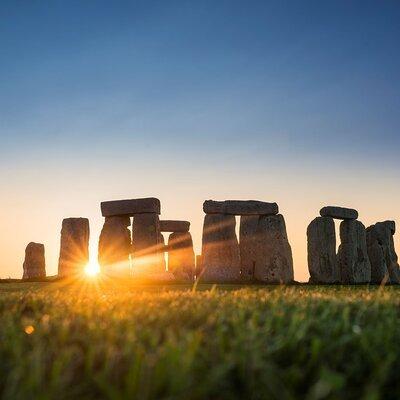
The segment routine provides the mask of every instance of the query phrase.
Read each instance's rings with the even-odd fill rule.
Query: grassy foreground
[[[380,288],[354,287],[312,287],[302,286],[284,287],[214,288],[199,286],[195,292],[185,287],[137,287],[127,284],[96,281],[67,284],[62,282],[46,283],[13,283],[0,285],[0,396],[4,399],[70,399],[74,398],[145,399],[249,399],[400,398],[400,290],[394,287]]]

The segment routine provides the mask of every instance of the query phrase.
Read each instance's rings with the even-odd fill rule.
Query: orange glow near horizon
[[[95,260],[91,260],[85,267],[84,271],[85,275],[89,277],[93,277],[97,276],[100,272],[100,267],[97,261]]]

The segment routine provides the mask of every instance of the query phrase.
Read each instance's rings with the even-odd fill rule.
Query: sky
[[[277,202],[285,219],[294,257],[295,279],[307,281],[306,227],[324,205],[340,205],[356,208],[365,226],[387,219],[400,220],[400,50],[400,3],[396,1],[185,1],[45,1],[1,0],[0,9],[0,277],[21,277],[25,246],[31,241],[45,243],[47,274],[56,274],[62,218],[76,216],[89,217],[91,229],[91,257],[96,258],[96,245],[103,221],[99,203],[105,200],[154,196],[162,201],[162,219],[190,219],[196,253],[200,252],[203,217],[202,204],[205,199],[253,199]],[[398,233],[394,242],[400,248]]]

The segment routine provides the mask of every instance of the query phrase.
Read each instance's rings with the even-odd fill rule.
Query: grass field
[[[95,281],[70,284],[61,282],[47,283],[4,283],[0,285],[0,390],[2,399],[70,399],[74,398],[145,399],[249,399],[400,398],[400,290],[396,288],[279,286],[246,288],[198,286],[196,292],[187,287],[139,287],[129,284]]]

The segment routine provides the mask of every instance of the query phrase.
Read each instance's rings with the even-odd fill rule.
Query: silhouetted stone
[[[117,216],[113,217],[106,217],[100,236],[98,251],[98,259],[102,272],[109,275],[120,276],[125,276],[130,274],[130,263],[129,256],[131,252],[131,234],[128,228],[130,225],[130,218],[126,216]]]
[[[151,213],[160,214],[160,201],[156,198],[143,198],[139,199],[120,200],[110,201],[106,201],[101,203],[101,212],[104,217],[119,216],[133,216],[136,214]]]
[[[259,201],[251,200],[230,200],[220,201],[206,200],[203,204],[203,209],[206,214],[217,214],[240,215],[275,215],[279,212],[277,203],[271,203]]]
[[[201,280],[203,281],[219,283],[228,282],[237,282],[240,278],[240,261],[239,246],[235,230],[236,221],[234,215],[214,214],[206,214],[204,221],[202,243],[202,266],[203,270]]]
[[[241,216],[240,220],[239,239],[240,254],[241,266],[241,279],[244,281],[252,281],[254,278],[255,265],[256,265],[258,247],[257,232],[260,216],[256,215],[255,216],[251,215],[252,216]]]
[[[31,242],[27,246],[25,252],[25,259],[23,265],[23,279],[40,278],[46,278],[45,263],[45,249],[43,244]]]
[[[336,249],[336,240],[334,219],[328,217],[316,217],[310,224],[307,229],[308,259],[308,267],[310,275],[310,283],[331,283],[340,282],[340,272],[337,264]]]
[[[366,230],[364,226],[360,221],[352,220],[343,220],[340,225],[340,233],[341,243],[338,250],[338,266],[340,271],[341,281],[344,284],[348,284],[369,283],[371,279],[371,266],[367,252],[366,235]]]
[[[394,246],[394,241],[393,236],[395,232],[395,221],[386,221],[382,222],[379,222],[367,228],[367,241],[368,253],[371,264],[371,282],[379,284],[386,278],[388,283],[396,284],[400,284],[400,268],[398,262],[398,258]]]
[[[58,275],[64,277],[77,275],[82,273],[89,260],[89,237],[90,233],[89,228],[89,220],[86,218],[65,218],[62,223],[60,251],[58,270]]]
[[[257,236],[256,265],[255,263],[254,275],[256,280],[267,283],[288,283],[292,282],[294,278],[292,252],[288,240],[285,223],[283,216],[281,214],[272,216],[261,216],[258,221]]]
[[[172,220],[161,220],[160,223],[160,231],[163,232],[188,232],[190,228],[190,222],[188,221]]]
[[[334,206],[326,206],[328,207],[323,207],[320,211],[320,215],[323,217],[331,217],[336,219],[349,220],[354,220],[358,218],[358,211],[354,209],[340,207]]]
[[[163,243],[160,243],[160,231],[159,218],[156,213],[145,213],[143,214],[136,214],[133,219],[132,230],[133,263],[133,271],[134,275],[141,275],[158,274],[165,271],[164,264],[159,254],[163,251]]]
[[[180,281],[193,281],[195,270],[195,257],[193,249],[193,243],[191,235],[189,232],[175,232],[170,235],[168,241],[168,271],[173,273],[176,279]]]
[[[195,271],[196,279],[198,279],[202,273],[203,272],[202,263],[202,256],[200,255],[196,255],[195,258],[196,262]]]

